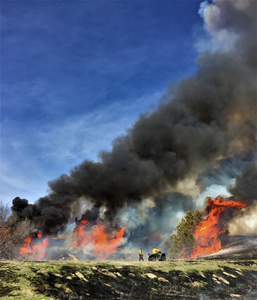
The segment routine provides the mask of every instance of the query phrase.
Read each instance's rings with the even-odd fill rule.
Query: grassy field
[[[39,262],[17,261],[0,261],[0,299],[24,299],[28,300],[45,299],[128,299],[132,300],[137,299],[211,299],[257,299],[257,259],[242,258],[220,259],[178,260],[162,262],[114,261],[100,261],[96,262],[68,261],[63,262],[55,261]]]

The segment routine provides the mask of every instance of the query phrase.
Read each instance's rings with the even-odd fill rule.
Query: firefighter
[[[160,259],[160,254],[162,252],[155,247],[153,249],[153,254],[155,254],[157,259]]]
[[[155,247],[153,249],[153,254],[156,254],[158,252],[162,252]]]
[[[144,261],[142,251],[142,249],[140,249],[139,252],[139,261],[142,261],[140,260]]]

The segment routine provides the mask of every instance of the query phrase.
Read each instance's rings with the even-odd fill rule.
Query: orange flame
[[[115,238],[109,239],[108,240],[108,235],[104,232],[105,226],[100,224],[100,225],[96,226],[96,227],[92,234],[93,242],[93,247],[95,256],[99,259],[103,260],[108,257],[111,253],[115,253],[122,240],[123,234],[124,236],[125,227],[122,226],[116,233],[116,234]]]
[[[121,228],[116,232],[116,236],[114,238],[110,238],[108,234],[105,231],[105,226],[101,224],[97,225],[91,233],[86,234],[84,229],[89,223],[88,221],[82,220],[80,224],[77,224],[74,230],[73,235],[73,241],[71,245],[76,248],[82,250],[86,244],[91,244],[93,248],[94,254],[98,259],[103,260],[107,258],[110,254],[116,252],[121,242],[124,235],[125,227],[121,226]]]
[[[20,248],[20,258],[21,258],[26,254],[28,254],[32,256],[33,260],[39,261],[43,259],[45,255],[45,251],[49,244],[49,239],[48,237],[44,239],[43,240],[41,243],[37,244],[33,244],[33,238],[31,237],[26,237],[24,241],[24,246]],[[37,234],[37,238],[41,239],[42,237],[42,233],[41,235],[40,230]]]
[[[0,237],[1,239],[5,239],[7,234],[13,230],[13,228],[11,227],[7,227],[9,228],[3,229],[0,231]]]
[[[85,235],[84,227],[85,228],[88,224],[89,226],[89,222],[85,220],[82,220],[81,223],[83,224],[77,224],[74,230],[73,235],[74,238],[72,243],[71,245],[76,248],[82,250],[85,245],[88,241],[89,239],[90,238]]]
[[[201,222],[195,231],[194,235],[196,240],[196,247],[191,254],[191,257],[194,258],[200,255],[204,255],[214,253],[221,249],[221,242],[219,237],[226,232],[226,225],[220,219],[224,212],[231,208],[234,209],[240,209],[246,206],[250,202],[246,201],[226,201],[219,197],[214,200],[209,197],[207,198],[208,204],[205,210],[207,214],[207,218]]]

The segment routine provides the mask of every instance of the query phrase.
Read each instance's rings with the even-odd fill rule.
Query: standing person
[[[142,249],[140,249],[139,252],[139,261],[142,261],[140,260],[144,261],[142,251]]]

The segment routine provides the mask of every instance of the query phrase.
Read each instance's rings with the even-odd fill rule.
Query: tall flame
[[[27,254],[31,255],[32,259],[38,261],[42,260],[44,258],[46,249],[48,247],[49,243],[49,238],[47,237],[42,240],[42,242],[35,244],[34,243],[34,239],[31,237],[26,237],[24,241],[24,247],[23,245],[20,249],[20,258]],[[43,238],[42,237],[42,235],[40,231],[39,230],[36,237],[39,239]]]
[[[124,235],[125,227],[122,226],[116,233],[116,234],[115,238],[109,239],[107,234],[104,232],[105,226],[100,224],[101,225],[96,226],[96,227],[92,234],[93,241],[93,245],[94,253],[96,257],[102,260],[108,257],[111,253],[115,253],[122,240],[122,238]]]
[[[209,197],[207,198],[208,204],[205,211],[207,215],[207,218],[201,222],[195,231],[194,235],[196,240],[196,247],[191,254],[191,258],[197,257],[199,255],[204,255],[214,253],[220,250],[222,245],[221,244],[220,238],[226,231],[226,224],[221,219],[225,212],[228,212],[229,209],[235,210],[236,209],[240,209],[246,206],[250,202],[246,201],[228,201],[221,199],[223,198],[218,197],[214,200]]]
[[[125,231],[125,227],[121,226],[120,230],[117,230],[115,238],[110,238],[108,234],[105,231],[105,225],[100,224],[95,227],[91,233],[86,233],[85,228],[89,225],[89,221],[82,220],[79,225],[78,223],[74,229],[73,236],[73,241],[71,245],[76,248],[82,250],[86,244],[91,244],[94,252],[94,256],[101,260],[105,259],[111,254],[116,252],[118,248],[121,243]]]
[[[81,250],[81,248],[82,250],[87,242],[88,242],[89,238],[85,233],[85,230],[84,230],[87,225],[89,225],[89,222],[85,220],[83,220],[82,219],[81,224],[76,225],[76,226],[73,233],[73,241],[71,245],[76,248]]]

